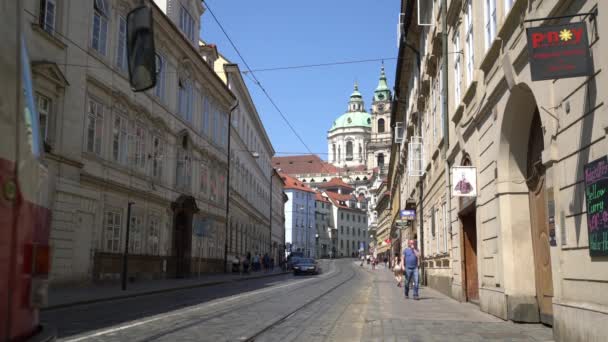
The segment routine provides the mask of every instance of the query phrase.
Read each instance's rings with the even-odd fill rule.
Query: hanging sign
[[[532,81],[584,76],[591,75],[593,71],[587,35],[587,31],[585,22],[578,22],[561,25],[556,25],[535,27],[527,28],[527,40],[531,74]]]
[[[415,220],[416,215],[415,214],[415,210],[413,209],[405,209],[400,211],[400,215],[401,219],[406,220]]]
[[[452,169],[452,196],[457,197],[476,197],[477,195],[476,168],[469,166],[453,166]]]
[[[589,243],[589,251],[591,256],[608,256],[608,157],[605,156],[601,158],[589,163],[584,166],[585,194],[587,214],[588,237]]]

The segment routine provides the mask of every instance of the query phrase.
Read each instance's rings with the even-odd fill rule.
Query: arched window
[[[385,122],[382,118],[378,120],[378,133],[384,133],[385,131]]]
[[[359,156],[359,162],[362,162],[363,160],[363,155],[362,146],[360,142],[359,144],[359,152],[358,150]]]
[[[347,141],[346,146],[346,160],[348,161],[352,161],[353,159],[353,142],[351,141]]]
[[[332,144],[332,162],[335,162],[336,160],[336,148],[335,144]]]
[[[340,162],[341,160],[341,146],[338,146],[337,162]]]
[[[385,167],[384,166],[384,155],[385,154],[381,153],[379,155],[378,153],[377,160],[377,164],[379,168]]]

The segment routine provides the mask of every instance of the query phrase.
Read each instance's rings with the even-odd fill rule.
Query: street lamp
[[[319,257],[319,245],[318,247],[319,241],[319,235],[317,232],[315,235],[316,244],[315,242],[315,255],[318,260]]]

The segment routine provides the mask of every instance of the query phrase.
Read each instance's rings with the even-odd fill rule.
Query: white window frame
[[[466,15],[466,24],[465,28],[466,32],[466,52],[465,59],[466,57],[467,80],[467,84],[469,85],[473,82],[474,59],[473,25],[472,0],[468,0],[466,6],[467,10]]]
[[[102,152],[103,121],[103,114],[104,106],[98,101],[92,98],[89,98],[87,107],[85,131],[85,151],[91,153],[101,156]]]
[[[203,102],[202,109],[202,114],[201,133],[206,136],[209,136],[210,118],[210,114],[213,107],[213,105],[209,96],[205,95],[203,91],[202,98],[202,104]]]
[[[444,115],[447,113],[444,113],[444,108],[443,104],[444,98],[444,90],[445,92],[443,78],[445,76],[442,69],[440,69],[439,73],[439,77],[438,81],[439,83],[438,87],[439,91],[439,102],[440,110],[439,108],[440,113],[439,118],[439,132],[436,137],[442,137],[443,139],[443,135]]]
[[[36,93],[36,105],[38,112],[39,116],[41,137],[44,142],[48,139],[48,135],[49,125],[52,113],[53,100],[49,97],[40,93]]]
[[[103,249],[107,252],[115,253],[119,253],[121,249],[122,223],[122,211],[117,209],[106,209],[104,213],[104,242]]]
[[[484,0],[484,21],[485,43],[485,47],[486,51],[489,49],[493,42],[496,37],[496,0]]]
[[[94,11],[92,23],[93,27],[92,28],[91,47],[102,55],[106,57],[107,51],[108,20],[109,15],[106,0],[94,0]]]
[[[118,16],[117,25],[117,43],[116,65],[120,71],[124,72],[128,72],[127,59],[127,42],[126,19],[122,16]]]
[[[129,164],[128,163],[128,121],[126,117],[122,114],[116,113],[113,120],[112,125],[112,161],[125,165]]]
[[[52,35],[55,33],[56,19],[57,10],[56,9],[56,0],[41,0],[40,13],[39,12],[40,20],[40,24],[42,29],[48,33]]]
[[[209,191],[209,168],[207,164],[205,163],[201,163],[200,166],[199,187],[199,191],[204,194],[207,195]]]
[[[178,82],[178,112],[180,116],[187,122],[192,123],[192,110],[193,92],[193,88],[192,81],[188,78],[180,78]]]
[[[442,209],[443,221],[444,222],[443,227],[443,234],[444,234],[443,238],[444,252],[448,253],[448,237],[449,231],[448,226],[449,228],[449,223],[450,217],[449,219],[449,214],[447,211],[447,203],[443,201],[442,205]]]
[[[178,148],[176,168],[176,175],[177,177],[176,182],[178,188],[187,190],[188,192],[192,190],[190,189],[191,183],[191,157],[189,151],[185,149],[180,146]]]
[[[516,0],[504,0],[504,8],[505,18],[509,12],[512,8],[515,1]]]
[[[130,218],[131,222],[129,228],[129,253],[135,255],[142,254],[144,251],[143,239],[144,235],[144,218],[142,214],[138,214],[132,213]]]
[[[434,80],[433,84],[432,95],[432,110],[431,108],[432,114],[431,112],[432,127],[433,141],[436,142],[438,137],[437,133],[436,120],[437,106],[438,98],[437,100],[438,94],[437,95],[438,89],[438,83],[439,78],[438,77]]]
[[[162,179],[163,169],[163,161],[164,157],[163,153],[164,147],[164,143],[161,137],[154,135],[152,138],[152,155],[153,159],[152,164],[152,177],[158,180]]]
[[[159,99],[161,103],[165,103],[165,77],[166,79],[165,73],[167,62],[165,56],[157,52],[157,60],[159,64],[158,66],[157,79],[156,85],[154,91],[154,95]]]
[[[134,123],[133,132],[134,143],[133,152],[133,164],[134,168],[141,171],[145,171],[146,163],[146,130],[144,126],[141,122]]]
[[[185,35],[191,42],[195,43],[195,27],[196,25],[193,17],[184,6],[180,6],[180,28]]]
[[[461,98],[461,58],[462,54],[460,50],[460,40],[459,27],[456,27],[453,38],[453,44],[454,66],[454,93],[455,109],[460,104]]]
[[[147,244],[147,254],[152,255],[160,255],[161,237],[161,228],[162,222],[159,214],[151,213],[148,217],[148,227],[146,236]]]

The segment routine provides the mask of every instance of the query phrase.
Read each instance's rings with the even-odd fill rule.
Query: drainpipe
[[[449,146],[449,129],[448,106],[448,44],[447,21],[447,0],[442,0],[442,53],[443,57],[442,66],[442,73],[443,77],[441,81],[443,88],[442,95],[443,99],[442,103],[443,115],[443,136],[444,142],[442,150],[442,158],[444,159],[445,167],[446,201],[447,219],[448,231],[451,235],[451,199],[450,170],[450,166],[447,154]]]
[[[231,124],[232,112],[238,107],[239,103],[237,99],[235,103],[230,109],[228,115],[228,130],[227,153],[227,167],[226,190],[226,218],[225,231],[224,266],[224,273],[228,273],[228,264],[227,260],[228,248],[228,233],[230,222],[229,210],[230,206],[230,169],[231,147],[231,138],[232,122]]]

